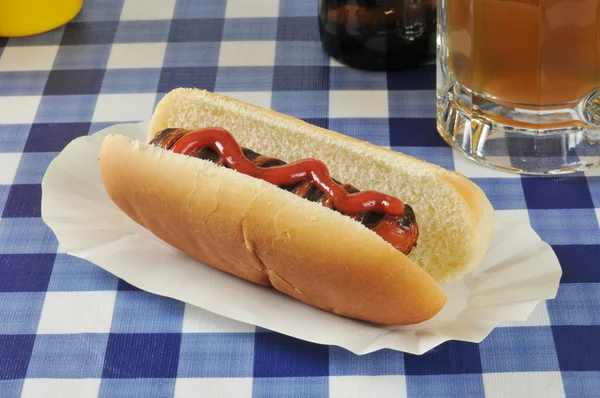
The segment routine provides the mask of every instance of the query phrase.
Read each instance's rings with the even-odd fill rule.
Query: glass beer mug
[[[528,174],[558,174],[600,167],[600,0],[438,0],[437,122],[439,131],[446,141],[472,159],[496,168]]]

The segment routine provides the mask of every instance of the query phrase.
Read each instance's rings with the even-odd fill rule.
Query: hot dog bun
[[[322,160],[328,167],[334,177],[361,190],[374,190],[390,194],[411,205],[415,211],[420,230],[418,245],[408,256],[439,283],[456,281],[474,269],[484,256],[491,238],[494,214],[492,206],[481,189],[464,176],[418,159],[328,130],[308,124],[298,119],[220,95],[197,89],[176,89],[167,94],[158,104],[150,123],[148,141],[160,130],[170,127],[193,129],[211,126],[219,126],[229,130],[240,144],[257,152],[289,162],[308,157]]]
[[[492,208],[481,191],[467,179],[416,159],[358,141],[305,123],[298,120],[218,95],[199,90],[179,89],[166,95],[158,105],[150,124],[150,137],[166,127],[195,128],[218,125],[229,130],[241,145],[288,162],[307,157],[318,158],[327,164],[333,177],[362,189],[378,190],[398,197],[414,208],[421,231],[417,247],[408,258],[367,228],[347,217],[267,183],[206,161],[183,156],[120,136],[109,135],[103,144],[100,159],[102,178],[109,196],[127,215],[165,241],[193,257],[214,267],[260,284],[270,285],[291,296],[322,309],[349,317],[382,324],[413,324],[429,319],[441,310],[446,300],[445,294],[434,278],[441,282],[458,278],[478,263],[486,249],[491,234]]]

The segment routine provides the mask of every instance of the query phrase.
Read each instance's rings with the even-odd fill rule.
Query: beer
[[[435,37],[435,17],[436,13],[435,0],[319,0],[319,25],[323,49],[332,57],[349,66],[362,69],[379,70],[401,69],[418,65],[427,59]]]
[[[600,168],[600,0],[438,0],[438,7],[437,129],[445,140],[468,157],[486,165],[513,172],[540,175],[553,175]]]
[[[600,87],[600,0],[446,0],[446,27],[448,58],[448,66],[455,79],[464,87],[488,94],[504,101],[535,105],[547,105],[568,103],[580,100],[594,89]]]

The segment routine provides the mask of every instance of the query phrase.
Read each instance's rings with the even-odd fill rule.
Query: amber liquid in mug
[[[454,77],[463,87],[487,94],[503,101],[534,105],[552,105],[578,101],[600,85],[600,0],[446,0],[446,23],[448,59],[447,66]]]

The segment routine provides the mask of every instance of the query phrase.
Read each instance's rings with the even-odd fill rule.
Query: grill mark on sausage
[[[247,148],[242,148],[243,154],[247,159],[253,162],[254,162],[254,160],[261,156],[261,155]]]
[[[278,159],[272,158],[267,158],[267,160],[263,163],[261,167],[266,168],[272,167],[285,165],[287,163]]]
[[[292,193],[293,193],[302,198],[306,198],[307,195],[309,191],[313,185],[310,181],[306,180],[296,185],[292,191]]]
[[[370,212],[365,212],[367,213],[362,213],[362,216],[361,223],[368,228],[372,228],[375,227],[384,216],[384,214],[382,213]]]
[[[170,150],[171,148],[182,136],[186,134],[186,130],[177,128],[173,128],[164,130],[157,135],[155,137],[150,143],[151,145],[155,145],[160,147],[164,149]]]
[[[215,163],[220,159],[220,157],[212,148],[208,147],[201,149],[201,151],[195,156],[198,158],[209,161]]]
[[[325,193],[318,189],[316,186],[312,185],[308,191],[305,197],[305,199],[306,199],[313,202],[320,202],[325,197]]]

